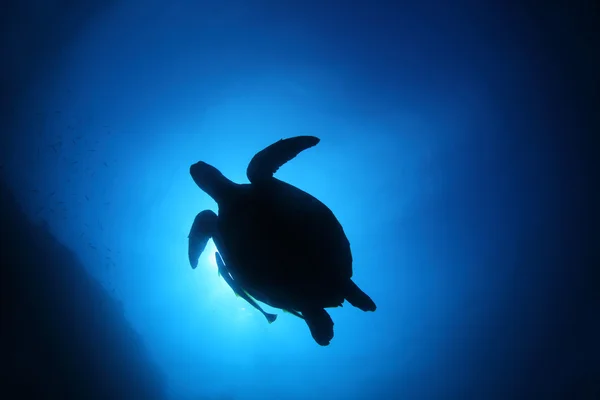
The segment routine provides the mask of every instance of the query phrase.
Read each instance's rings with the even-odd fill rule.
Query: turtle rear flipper
[[[304,318],[311,332],[312,336],[317,343],[322,346],[328,346],[334,335],[333,328],[334,324],[330,316],[324,308],[311,308],[309,309],[305,309],[301,311]]]
[[[376,311],[376,305],[372,299],[355,284],[352,280],[348,280],[345,291],[345,299],[352,305],[364,311]]]

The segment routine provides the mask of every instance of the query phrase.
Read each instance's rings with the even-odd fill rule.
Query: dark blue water
[[[591,113],[598,106],[597,43],[590,20],[598,10],[555,6],[542,8],[481,2],[400,2],[213,1],[150,1],[76,4],[21,2],[6,13],[3,114],[2,174],[29,219],[42,224],[81,261],[82,267],[120,304],[127,323],[139,335],[152,363],[164,377],[165,399],[344,399],[419,399],[600,398],[598,279],[591,269],[599,241],[593,188],[598,181],[592,166]],[[189,165],[203,159],[237,182],[246,182],[246,167],[254,153],[283,137],[316,135],[322,142],[282,167],[276,176],[314,195],[330,207],[345,227],[354,254],[354,279],[377,303],[378,311],[367,314],[349,306],[329,310],[335,322],[335,337],[328,348],[316,345],[303,321],[282,312],[273,325],[235,295],[217,274],[212,241],[195,271],[187,262],[187,236],[195,214],[217,205],[192,182]]]

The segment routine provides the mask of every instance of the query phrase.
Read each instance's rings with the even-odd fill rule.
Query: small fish
[[[103,162],[103,165],[106,167],[108,167],[108,164],[105,162]]]
[[[95,250],[97,249],[95,246],[90,243],[88,243],[89,247]]]
[[[72,160],[71,165],[75,165],[79,162],[77,161],[73,161]]]
[[[39,190],[37,189],[32,189],[31,192],[35,193],[39,193]]]
[[[86,194],[85,197],[88,202],[89,200],[89,198]]]
[[[54,191],[52,192],[48,195],[49,198],[53,196],[54,196],[55,192]]]
[[[81,239],[84,235],[84,232],[81,232],[80,237]]]
[[[72,139],[72,143],[75,144],[76,144],[76,143],[75,139]]]
[[[93,149],[88,149],[89,152],[94,152],[97,150]]]

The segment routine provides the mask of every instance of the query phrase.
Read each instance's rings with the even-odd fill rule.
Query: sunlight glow
[[[199,266],[206,268],[208,266],[217,276],[218,268],[216,263],[215,254],[218,251],[214,243],[211,238],[207,244],[206,248],[202,254],[200,259]],[[218,292],[221,293],[225,292],[234,295],[231,289],[227,283],[223,278],[219,276],[218,279],[219,282],[218,287]]]
[[[248,317],[253,315],[253,310],[249,310],[246,308],[247,302],[240,297],[237,297],[233,291],[229,286],[223,277],[219,276],[218,278],[219,282],[218,287],[218,291],[220,295],[224,294],[232,300],[240,300],[236,304],[235,308],[242,312],[244,316]],[[217,248],[212,240],[209,240],[203,253],[202,252],[202,257],[206,257],[205,264],[213,268],[216,273],[218,269],[217,265],[217,261],[215,258],[215,253],[217,250]],[[261,305],[266,306],[262,302]],[[231,308],[231,305],[226,306]]]
[[[207,257],[207,264],[216,269],[217,269],[217,266],[215,256],[216,251],[217,253],[217,248],[212,240],[209,240],[203,255]]]

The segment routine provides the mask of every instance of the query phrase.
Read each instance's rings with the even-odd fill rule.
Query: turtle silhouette
[[[364,311],[376,311],[376,306],[372,299],[353,282],[352,255],[349,242],[340,223],[331,210],[316,198],[300,189],[274,177],[274,173],[284,164],[305,150],[318,144],[321,139],[311,136],[297,136],[276,142],[257,153],[247,167],[248,184],[237,184],[228,179],[216,168],[201,161],[190,166],[190,173],[195,183],[217,202],[218,214],[206,209],[197,215],[190,230],[188,254],[191,267],[195,268],[208,240],[212,238],[218,251],[215,255],[220,273],[235,293],[261,312],[271,323],[277,315],[266,313],[254,299],[283,310],[305,320],[315,341],[322,346],[328,345],[334,336],[332,319],[325,308],[342,306],[344,300]]]

